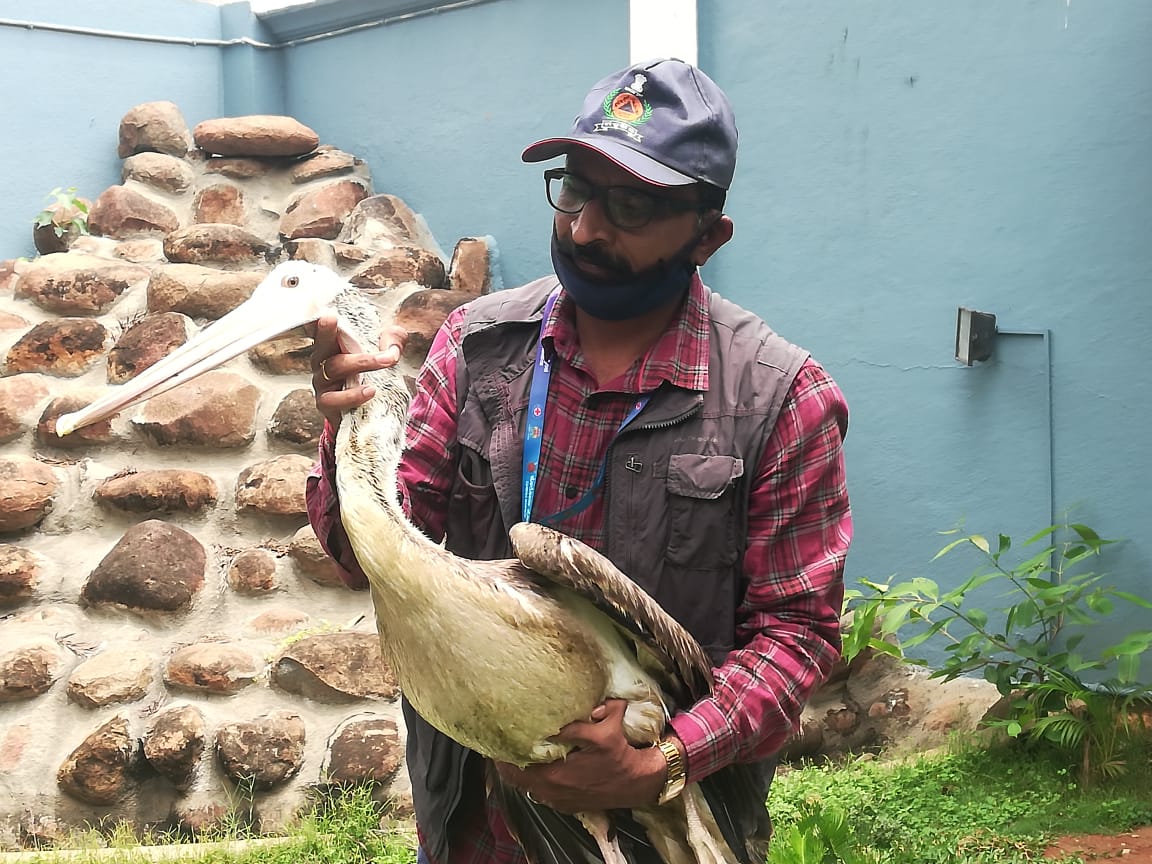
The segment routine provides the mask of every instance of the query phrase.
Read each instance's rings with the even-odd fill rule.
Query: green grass
[[[845,815],[852,849],[869,851],[873,856],[861,860],[953,864],[1037,861],[1047,840],[1065,833],[1117,833],[1152,822],[1152,770],[1147,749],[1130,754],[1128,774],[1091,790],[1079,787],[1074,770],[1051,751],[1004,746],[991,749],[956,747],[949,752],[896,763],[868,762],[840,766],[810,767],[780,773],[768,799],[776,828],[771,861],[839,862],[844,857],[795,856],[789,847],[822,816]]]
[[[1073,768],[1049,751],[1008,747],[989,749],[957,745],[948,752],[893,762],[878,761],[781,769],[768,800],[776,828],[769,864],[1021,864],[1040,861],[1042,850],[1050,838],[1067,833],[1117,833],[1152,822],[1152,777],[1151,748],[1130,755],[1128,774],[1091,790],[1079,787]],[[415,839],[410,824],[381,818],[382,810],[365,787],[323,802],[281,841],[260,841],[238,850],[190,846],[177,857],[164,857],[179,864],[413,864]],[[101,832],[100,845],[115,847],[68,860],[82,864],[137,864],[147,861],[128,830],[115,828]],[[246,838],[241,821],[230,829],[199,840],[224,841]],[[175,839],[168,834],[144,839],[146,843]]]

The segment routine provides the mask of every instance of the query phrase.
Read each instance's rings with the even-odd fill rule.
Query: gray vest
[[[747,528],[748,488],[788,392],[808,354],[775,334],[757,317],[710,292],[709,389],[701,393],[664,385],[653,395],[643,413],[610,446],[605,477],[606,556],[634,579],[693,634],[718,665],[735,645],[736,610],[746,586],[741,567]],[[516,289],[498,292],[472,301],[466,314],[457,369],[458,456],[447,518],[446,547],[455,554],[476,560],[512,557],[507,530],[520,519],[522,435],[544,302],[558,283],[552,276]],[[408,735],[407,762],[412,781],[414,806],[428,853],[437,861],[446,860],[454,815],[468,777],[469,802],[482,798],[481,774],[465,750],[424,722],[405,700],[403,706]]]

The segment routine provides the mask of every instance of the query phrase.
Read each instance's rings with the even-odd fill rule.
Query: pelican
[[[383,656],[391,665],[406,697],[421,716],[450,738],[490,759],[522,767],[564,758],[570,747],[550,740],[568,722],[587,719],[605,699],[626,699],[625,735],[635,747],[656,744],[672,711],[709,695],[713,682],[710,660],[694,638],[601,554],[577,540],[535,523],[519,523],[509,530],[515,559],[479,562],[455,557],[409,522],[397,498],[397,470],[403,446],[409,391],[396,367],[363,374],[362,379],[377,391],[372,400],[347,414],[339,428],[336,444],[336,477],[341,517],[357,558],[369,580]],[[274,268],[246,302],[135,378],[80,411],[58,417],[56,431],[62,436],[179,385],[292,328],[335,313],[341,349],[351,352],[376,351],[381,324],[377,310],[359,290],[327,268],[292,260]],[[667,803],[631,811],[647,837],[639,839],[667,864],[758,864],[766,858],[768,825],[765,802],[748,780],[748,766],[734,765],[693,784]],[[610,812],[576,814],[577,824],[505,785],[491,771],[490,791],[503,802],[511,827],[530,859],[541,864],[594,861],[622,864],[630,861]],[[565,826],[567,840],[557,840],[556,825]]]

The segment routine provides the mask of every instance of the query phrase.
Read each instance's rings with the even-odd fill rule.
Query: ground
[[[1096,835],[1074,835],[1059,839],[1047,852],[1047,858],[1057,859],[1065,855],[1077,853],[1087,862],[1115,859],[1122,860],[1127,864],[1152,864],[1152,825],[1127,833],[1112,836]]]

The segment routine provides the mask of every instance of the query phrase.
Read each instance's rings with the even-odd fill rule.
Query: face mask
[[[590,276],[579,269],[571,256],[561,249],[555,230],[552,235],[551,256],[555,272],[561,284],[577,306],[589,315],[600,320],[618,321],[636,318],[679,299],[686,293],[696,268],[689,258],[700,238],[699,234],[673,256],[641,272],[605,279],[600,279]]]

